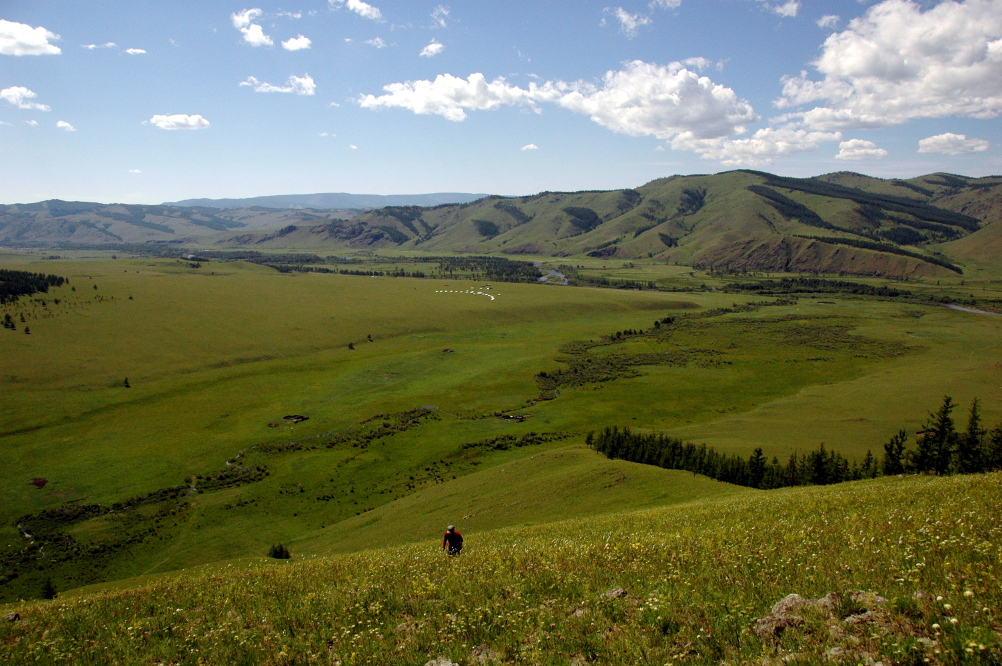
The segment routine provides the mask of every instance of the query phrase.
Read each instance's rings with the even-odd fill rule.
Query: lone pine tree
[[[958,472],[965,474],[980,472],[984,470],[984,456],[983,447],[985,432],[981,425],[979,402],[976,397],[972,403],[970,410],[967,431],[956,438],[956,463]]]

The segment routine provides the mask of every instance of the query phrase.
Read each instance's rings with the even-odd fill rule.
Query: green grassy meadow
[[[18,331],[0,331],[0,553],[12,558],[25,547],[16,519],[50,509],[119,502],[184,485],[177,502],[145,500],[135,507],[73,521],[64,531],[93,554],[21,569],[0,591],[2,601],[33,597],[48,577],[62,590],[264,555],[270,543],[286,543],[296,555],[323,555],[421,541],[455,522],[466,534],[660,506],[761,494],[690,475],[605,459],[582,445],[587,432],[612,425],[662,432],[744,455],[761,446],[770,458],[827,445],[857,460],[902,428],[915,430],[946,393],[964,406],[979,396],[988,422],[995,425],[1000,414],[1000,319],[910,303],[831,297],[788,300],[713,291],[722,277],[653,261],[624,266],[594,259],[567,260],[610,278],[676,281],[690,291],[676,293],[500,283],[448,280],[286,273],[246,262],[205,262],[198,268],[177,260],[74,255],[57,261],[13,253],[0,255],[0,266],[66,276],[71,284],[0,308],[18,321]],[[604,377],[561,386],[555,399],[543,400],[535,375],[568,369],[568,344],[597,342],[577,361],[616,367],[617,359],[663,358],[677,361],[632,365]],[[603,341],[617,331],[645,329],[664,317],[676,318],[665,334]],[[522,438],[533,432],[546,441],[500,448],[489,443],[500,437]],[[209,478],[242,469],[267,471],[261,478]],[[295,425],[281,418],[288,414],[310,417]]]
[[[132,589],[7,606],[20,619],[0,623],[0,642],[8,659],[17,663],[405,664],[768,663],[994,664],[1002,658],[1000,606],[1000,477],[993,474],[942,478],[913,476],[748,494],[606,516],[550,523],[545,529],[510,528],[468,535],[465,552],[457,559],[444,556],[434,541],[262,567],[252,562],[234,562],[222,568],[154,581]],[[773,606],[793,593],[801,598],[784,612]]]

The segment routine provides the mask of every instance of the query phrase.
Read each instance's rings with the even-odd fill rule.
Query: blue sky
[[[26,202],[52,198],[145,204],[187,198],[340,191],[383,194],[452,191],[510,194],[638,186],[656,177],[750,167],[799,177],[847,169],[887,177],[908,177],[939,170],[970,175],[1002,174],[1002,0],[916,1],[677,0],[540,2],[340,0],[234,3],[7,1],[0,7],[0,203]]]

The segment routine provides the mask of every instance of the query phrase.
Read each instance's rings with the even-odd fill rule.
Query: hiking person
[[[444,535],[443,540],[442,549],[447,551],[450,556],[461,554],[460,553],[463,547],[463,538],[461,534],[457,532],[454,525],[449,525],[447,530]]]

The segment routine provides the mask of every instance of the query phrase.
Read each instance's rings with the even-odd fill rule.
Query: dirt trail
[[[985,315],[992,316],[1002,316],[1002,313],[991,312],[970,308],[960,306],[951,304],[947,304],[946,307],[953,310],[969,313]]]

